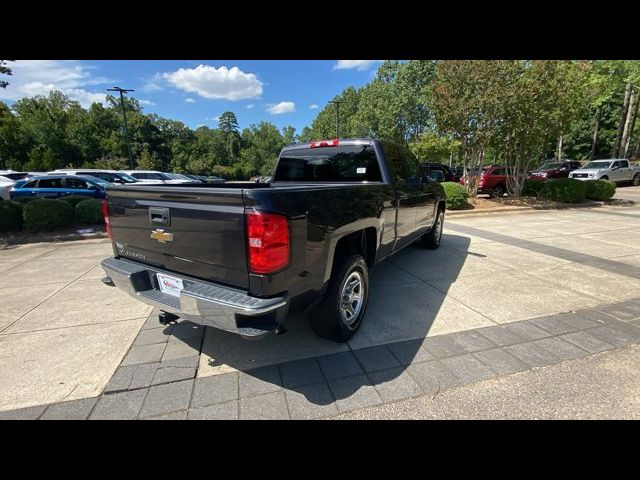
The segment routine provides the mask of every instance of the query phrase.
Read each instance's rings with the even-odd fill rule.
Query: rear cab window
[[[340,145],[314,148],[306,147],[297,149],[295,148],[284,151],[279,158],[274,177],[274,181],[279,182],[285,181],[300,182],[381,182],[382,178],[375,151],[371,145]]]

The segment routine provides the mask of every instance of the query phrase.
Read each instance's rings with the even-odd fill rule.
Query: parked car
[[[568,177],[570,172],[575,170],[581,168],[581,163],[577,161],[567,160],[561,161],[550,161],[546,162],[538,168],[530,172],[527,178],[531,180],[538,180],[542,181],[554,178],[563,178]]]
[[[488,194],[493,198],[501,198],[507,191],[507,181],[506,168],[503,166],[491,166],[483,167],[478,183],[477,194]],[[461,178],[459,183],[464,185],[468,183],[469,179],[477,175],[477,168],[469,168],[465,177]]]
[[[421,166],[425,176],[433,178],[432,172],[437,171],[442,172],[442,177],[444,179],[439,181],[455,182],[459,182],[460,176],[456,174],[452,168],[447,165],[441,163],[431,162],[423,162]]]
[[[15,182],[5,177],[0,176],[0,200],[6,200],[10,199],[10,191],[13,186],[14,186]]]
[[[272,332],[282,332],[284,318],[306,309],[311,310],[311,326],[319,336],[344,343],[355,334],[365,315],[369,293],[369,270],[383,259],[416,241],[428,249],[440,246],[445,210],[444,187],[423,176],[419,164],[404,145],[361,138],[320,141],[287,146],[280,152],[272,184],[248,183],[158,185],[141,190],[127,186],[112,186],[105,202],[105,221],[116,255],[101,262],[107,276],[102,281],[162,310],[161,323],[179,316],[187,320],[237,333],[245,337],[260,337]]]
[[[206,183],[206,181],[204,177],[197,175],[188,174],[184,174],[184,176],[198,183]]]
[[[168,174],[161,172],[157,171],[143,170],[122,170],[117,173],[123,173],[129,175],[134,178],[145,182],[149,184],[164,184],[166,183],[173,184],[190,183],[190,180],[173,178]]]
[[[573,171],[569,174],[569,178],[573,178],[579,180],[609,180],[617,183],[630,182],[635,186],[640,185],[640,166],[630,164],[628,160],[624,159],[606,159],[602,160],[595,160],[590,162],[583,167]]]
[[[142,184],[146,182],[136,179],[129,175],[112,170],[100,169],[58,169],[47,173],[47,175],[66,175],[89,176],[101,179],[109,183],[116,184],[136,184],[134,183]]]
[[[23,182],[32,177],[32,175],[28,172],[23,172],[11,170],[0,170],[0,200],[10,200],[10,191],[17,182]]]
[[[175,180],[179,180],[190,183],[194,182],[198,183],[202,183],[199,180],[191,178],[189,176],[181,174],[175,173],[165,173],[170,179]]]
[[[57,198],[69,195],[82,195],[97,198],[105,198],[106,194],[106,189],[110,184],[98,178],[86,176],[83,177],[70,175],[46,175],[34,177],[21,184],[17,183],[10,191],[10,198],[25,197],[52,198]]]
[[[13,182],[29,178],[29,177],[33,176],[31,173],[11,170],[0,170],[0,178],[3,181],[13,181]]]

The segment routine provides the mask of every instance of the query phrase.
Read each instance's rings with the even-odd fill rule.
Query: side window
[[[491,170],[490,176],[491,175],[504,175],[504,169],[498,168]]]
[[[148,176],[146,174],[140,173],[133,173],[131,174],[134,178],[141,179],[148,179]]]
[[[620,163],[622,162],[616,161],[611,165],[611,168],[620,167]]]
[[[39,180],[38,184],[38,188],[62,188],[62,182],[60,178],[54,178],[50,179],[43,179]]]
[[[86,189],[88,188],[86,182],[82,180],[75,178],[66,178],[66,184],[67,188],[74,189]]]
[[[629,165],[628,161],[625,160],[623,161],[618,162],[620,163],[620,167],[623,168],[628,168],[629,166]]]
[[[38,181],[39,180],[32,180],[24,184],[21,188],[35,188]]]
[[[408,188],[417,189],[421,188],[423,179],[421,168],[417,159],[410,153],[406,147],[392,142],[383,142],[383,149],[388,163],[394,177],[395,183],[407,186]]]

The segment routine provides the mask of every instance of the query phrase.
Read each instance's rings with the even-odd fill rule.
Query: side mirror
[[[619,169],[619,166],[615,166],[611,167],[611,170],[614,171]]]
[[[440,183],[444,181],[444,174],[443,172],[438,170],[435,170],[430,173],[430,178],[434,181]]]

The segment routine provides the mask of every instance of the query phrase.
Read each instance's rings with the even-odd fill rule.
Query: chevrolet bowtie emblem
[[[171,242],[173,239],[174,234],[166,232],[162,229],[157,229],[153,231],[152,230],[150,237],[157,240],[161,243]]]

